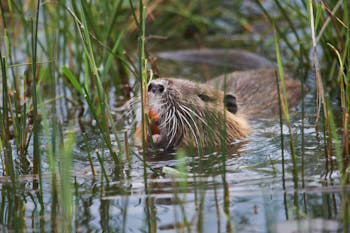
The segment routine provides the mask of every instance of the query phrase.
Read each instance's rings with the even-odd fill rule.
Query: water
[[[148,165],[163,176],[157,177],[149,167],[145,169],[142,161],[133,155],[132,160],[127,166],[121,178],[115,170],[114,162],[107,149],[101,150],[102,139],[94,129],[87,126],[89,145],[92,150],[99,148],[102,153],[104,164],[110,180],[108,185],[104,179],[96,154],[92,152],[92,157],[97,176],[92,175],[83,137],[79,133],[77,125],[77,144],[74,150],[72,183],[73,205],[72,229],[77,232],[180,232],[185,231],[202,232],[342,232],[344,226],[339,220],[348,200],[347,188],[340,188],[335,158],[326,158],[324,154],[324,145],[322,133],[316,133],[314,125],[315,113],[313,92],[311,89],[306,97],[305,140],[304,177],[301,176],[301,129],[300,106],[296,107],[292,116],[294,139],[296,149],[299,184],[294,184],[293,167],[289,145],[289,134],[287,126],[282,126],[285,138],[284,163],[285,174],[283,174],[279,117],[259,118],[250,121],[252,134],[235,145],[235,149],[225,154],[226,160],[224,167],[221,152],[215,152],[198,156],[186,154],[186,167],[191,176],[185,181],[163,172],[164,167],[176,168],[178,162],[175,158],[175,153],[148,153],[147,158]],[[27,175],[19,176],[19,182],[14,186],[3,176],[0,181],[1,188],[0,201],[0,232],[20,231],[31,232],[60,232],[65,221],[60,214],[62,209],[57,202],[63,195],[54,191],[53,186],[59,191],[61,187],[58,177],[54,184],[49,173],[46,157],[43,156],[42,166],[43,172],[41,189],[35,189],[37,178]],[[158,66],[166,70],[167,76],[175,76],[204,81],[207,69],[211,76],[219,74],[222,68],[161,60]],[[117,125],[119,138],[123,138],[124,128],[133,129],[132,119],[124,118],[119,112]],[[132,148],[141,158],[142,155],[137,147]],[[128,140],[132,142],[132,134]]]

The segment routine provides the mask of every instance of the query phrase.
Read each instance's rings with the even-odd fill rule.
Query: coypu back
[[[163,59],[192,62],[197,63],[201,63],[218,66],[229,68],[237,70],[247,70],[265,68],[272,68],[276,66],[265,58],[259,55],[249,52],[241,50],[231,49],[208,49],[198,50],[194,49],[192,50],[164,51],[164,52],[157,53],[157,56]]]
[[[225,75],[221,75],[209,81],[207,83],[219,89],[224,90],[226,86],[226,92],[231,92],[237,97],[237,103],[239,107],[239,111],[244,113],[249,118],[255,115],[275,115],[279,113],[279,108],[276,79],[276,75],[278,75],[278,70],[271,68],[260,69],[245,71],[237,71],[226,75],[226,85],[225,84]],[[286,87],[288,106],[291,107],[295,106],[301,99],[301,85],[298,81],[291,78],[284,72],[285,85]],[[280,90],[282,94],[281,81],[280,83]]]
[[[245,51],[232,49],[208,49],[198,50],[195,49],[191,50],[185,50],[162,52],[157,54],[160,58],[167,59],[185,61],[221,66],[228,68],[232,68],[236,70],[241,70],[226,75],[226,91],[233,93],[236,97],[239,108],[239,112],[244,114],[248,117],[256,115],[275,115],[279,113],[279,109],[276,86],[276,75],[278,72],[275,65],[265,58],[259,55]],[[301,97],[301,86],[299,82],[291,78],[286,74],[284,74],[287,94],[288,106],[292,107],[298,103]],[[208,84],[219,89],[224,90],[225,74],[208,81]]]

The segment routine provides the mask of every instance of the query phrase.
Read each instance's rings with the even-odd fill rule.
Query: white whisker
[[[191,114],[192,113],[189,113],[184,107],[186,106],[183,106],[179,105],[179,106],[191,119],[194,125],[194,126],[196,129],[198,133],[199,135],[200,133],[200,132],[196,123]],[[192,112],[194,113],[193,110]]]
[[[186,117],[184,117],[182,113],[180,111],[176,112],[180,115],[189,127],[193,135],[197,146],[199,145],[198,142],[197,137],[191,125],[187,120]]]
[[[169,138],[171,139],[169,141],[167,147],[172,143],[175,138],[177,130],[177,121],[175,116],[174,118],[173,116],[172,121],[174,121],[174,123],[171,131],[170,131],[171,133]]]
[[[171,110],[165,112],[165,117],[163,121],[159,126],[159,128],[162,128],[167,125],[167,124],[173,113],[172,109],[169,109]],[[161,115],[160,118],[162,118]]]
[[[208,126],[207,122],[204,121],[203,118],[196,113],[192,110],[189,108],[185,106],[182,106],[182,107],[191,112],[205,125]]]

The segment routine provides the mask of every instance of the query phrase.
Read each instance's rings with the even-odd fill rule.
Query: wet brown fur
[[[246,119],[259,115],[268,114],[277,114],[279,109],[277,95],[275,74],[277,74],[275,68],[273,68],[245,71],[239,71],[217,77],[205,84],[203,84],[181,79],[158,79],[155,81],[167,84],[166,85],[167,94],[161,97],[161,102],[154,103],[150,102],[150,107],[157,108],[156,110],[160,118],[160,122],[164,122],[170,111],[176,112],[177,123],[176,134],[166,135],[171,129],[173,122],[169,122],[160,128],[162,136],[162,142],[155,146],[166,148],[180,146],[207,146],[211,145],[216,146],[223,143],[229,144],[238,139],[241,139],[249,135],[249,126]],[[290,107],[294,106],[300,99],[300,83],[285,75],[285,82],[286,86],[288,103]],[[231,93],[237,98],[238,111],[234,114],[228,111],[224,105],[224,94]],[[140,125],[135,132],[135,139],[139,144],[143,139]],[[211,101],[204,101],[198,96],[202,94],[208,96]],[[184,120],[180,121],[180,116],[184,116],[188,123]]]
[[[259,116],[266,115],[277,115],[279,112],[278,98],[276,80],[276,74],[278,77],[278,70],[271,68],[263,68],[265,69],[260,69],[245,71],[237,71],[226,75],[226,80],[225,75],[221,75],[207,82],[214,87],[222,90],[226,87],[226,92],[232,92],[236,96],[239,108],[239,111],[244,112],[247,117],[250,118],[259,115]],[[293,107],[300,101],[301,95],[301,84],[284,73],[285,86],[286,86],[287,99],[289,107]],[[279,81],[280,91],[282,94],[282,86],[281,81]]]

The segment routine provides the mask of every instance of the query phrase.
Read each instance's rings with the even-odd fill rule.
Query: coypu
[[[222,140],[224,127],[214,126],[214,123],[223,122],[226,118],[226,142],[229,143],[237,139],[243,138],[249,134],[248,124],[243,115],[237,112],[236,97],[230,93],[225,93],[206,84],[201,84],[181,79],[165,78],[154,80],[149,83],[148,88],[149,108],[156,112],[159,120],[156,123],[153,119],[151,124],[156,125],[159,130],[157,133],[153,131],[152,140],[157,147],[168,148],[179,146],[189,146],[193,143],[195,147],[199,145],[203,146],[212,143],[218,146]],[[140,125],[135,132],[135,139],[139,142],[143,139]]]
[[[148,133],[148,138],[153,140],[154,144],[157,148],[161,148],[168,149],[176,147],[185,147],[193,145],[195,147],[217,146],[223,143],[229,144],[238,139],[241,139],[249,135],[249,125],[247,120],[258,115],[273,115],[279,112],[278,98],[276,86],[276,76],[279,72],[274,68],[268,67],[259,69],[243,71],[236,71],[232,73],[220,76],[202,84],[182,79],[168,78],[162,78],[151,81],[148,86],[148,93],[149,101],[151,133]],[[301,86],[299,82],[284,74],[287,96],[289,107],[296,105],[300,99],[301,95]],[[142,127],[139,125],[136,130],[134,138],[139,145],[142,141]]]

